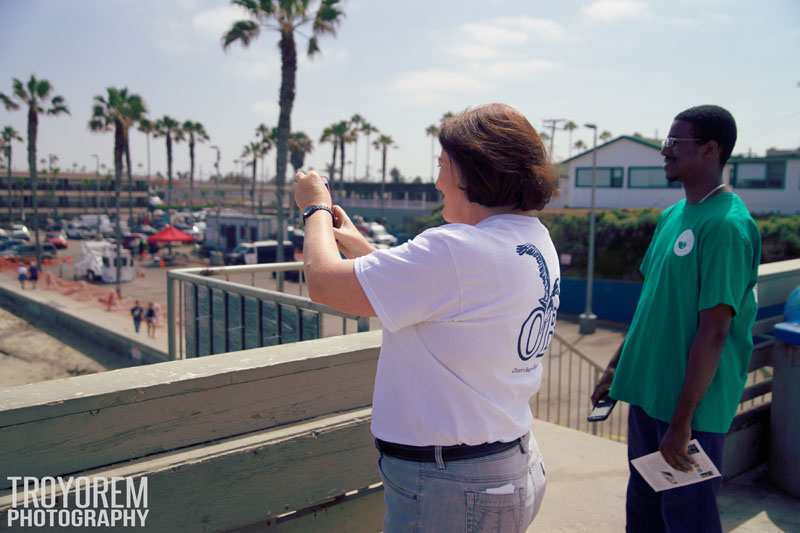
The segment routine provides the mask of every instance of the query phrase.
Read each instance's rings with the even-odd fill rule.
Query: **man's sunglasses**
[[[681,142],[691,141],[700,142],[706,142],[706,139],[694,138],[684,138],[670,137],[666,137],[662,143],[662,149],[673,148]]]

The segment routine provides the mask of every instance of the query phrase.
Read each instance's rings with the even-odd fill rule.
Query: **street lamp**
[[[596,124],[588,123],[583,126],[593,130],[592,171],[592,179],[590,209],[589,245],[588,256],[586,288],[586,304],[584,312],[579,317],[579,333],[584,335],[593,334],[596,328],[596,316],[592,311],[593,280],[594,274],[595,222],[595,200],[596,182],[597,150],[597,128]]]
[[[100,202],[100,181],[99,174],[100,170],[99,156],[96,154],[91,154],[91,157],[94,157],[96,160],[96,190],[95,205],[99,210]],[[99,216],[98,218],[98,232],[99,230]]]

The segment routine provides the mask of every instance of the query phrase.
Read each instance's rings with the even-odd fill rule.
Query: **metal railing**
[[[620,441],[626,441],[628,405],[620,402],[604,422],[588,422],[587,417],[591,410],[591,395],[605,368],[595,362],[562,337],[556,332],[553,337],[543,362],[544,367],[540,390],[530,402],[535,418],[574,429]]]
[[[310,300],[307,296],[302,262],[279,263],[208,268],[173,269],[167,273],[167,300],[168,346],[170,359],[179,359],[223,353],[369,330],[369,318],[344,313]]]

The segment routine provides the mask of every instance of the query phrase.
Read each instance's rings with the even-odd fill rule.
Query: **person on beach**
[[[156,322],[156,312],[153,302],[149,302],[147,310],[145,312],[145,319],[147,326],[147,333],[150,338],[155,338]]]
[[[132,318],[133,322],[135,331],[138,334],[140,330],[141,323],[144,317],[144,309],[140,306],[140,302],[136,299],[135,304],[130,311]]]
[[[37,288],[38,279],[39,275],[39,270],[38,265],[34,260],[28,269],[28,278],[34,290]]]
[[[471,109],[444,121],[438,138],[442,147],[436,188],[443,194],[443,218],[448,224],[428,230],[396,248],[376,250],[368,243],[340,206],[333,206],[329,190],[316,172],[298,172],[293,195],[305,221],[304,268],[311,299],[356,316],[378,316],[384,329],[375,383],[371,428],[379,454],[378,471],[384,483],[385,514],[383,530],[388,533],[412,531],[453,532],[495,524],[491,531],[525,531],[542,504],[546,484],[544,464],[532,431],[533,419],[529,402],[540,386],[544,358],[554,331],[560,291],[559,261],[548,231],[534,214],[547,204],[557,186],[553,170],[540,136],[521,113],[505,104],[490,104]]]
[[[17,277],[22,289],[25,290],[25,283],[28,278],[28,269],[24,263],[20,263],[20,264],[17,270]]]

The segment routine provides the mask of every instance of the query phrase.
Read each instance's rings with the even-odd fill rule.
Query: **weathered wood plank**
[[[19,409],[17,419],[26,421],[0,427],[0,472],[6,473],[0,481],[0,488],[10,487],[6,475],[54,475],[94,468],[155,453],[370,405],[373,391],[377,348],[372,346],[374,336],[370,333],[355,342],[343,343],[326,339],[266,349],[152,365],[174,367],[151,372],[150,367],[132,369],[143,373],[131,372],[127,387],[88,398],[78,397],[53,404],[33,405]],[[70,390],[62,391],[62,397],[78,392],[92,390],[93,383],[76,384],[73,377],[61,385]],[[291,360],[299,346],[305,354],[315,342],[323,344],[317,357]],[[111,387],[98,374],[93,381],[103,387]],[[121,385],[119,375],[108,378],[114,384]],[[193,367],[188,371],[174,369],[184,365]],[[290,361],[282,363],[281,352]],[[233,365],[223,361],[233,357]],[[269,355],[273,351],[279,352],[279,356]]]
[[[311,513],[283,521],[264,521],[228,531],[227,533],[258,533],[262,532],[277,533],[307,533],[312,531],[346,533],[375,533],[383,530],[383,518],[385,507],[383,490],[379,488],[372,491],[365,495],[342,500]]]
[[[773,379],[767,379],[765,380],[745,388],[742,394],[740,402],[741,403],[766,394],[772,391]]]
[[[288,511],[301,509],[323,502],[353,489],[370,486],[380,481],[376,467],[377,455],[369,430],[370,408],[347,413],[325,417],[302,423],[227,439],[219,442],[156,455],[110,468],[81,472],[80,475],[109,477],[116,476],[139,478],[147,475],[149,506],[147,531],[223,531],[268,520]],[[0,493],[0,522],[6,523],[6,514],[12,504],[9,490]]]

